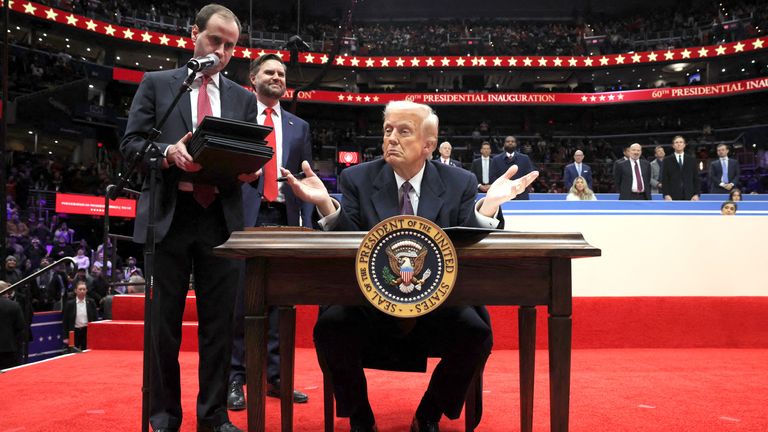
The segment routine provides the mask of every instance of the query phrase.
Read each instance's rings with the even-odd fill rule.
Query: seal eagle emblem
[[[401,215],[384,220],[371,229],[364,238],[357,252],[356,275],[360,288],[370,303],[383,312],[400,317],[415,317],[428,313],[442,304],[452,290],[458,271],[455,249],[451,241],[440,227],[428,220],[417,216]]]

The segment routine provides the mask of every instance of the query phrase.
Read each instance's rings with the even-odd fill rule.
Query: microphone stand
[[[160,136],[162,128],[184,93],[191,91],[191,85],[195,78],[197,71],[193,70],[187,77],[179,89],[172,103],[159,122],[148,134],[145,145],[134,157],[129,170],[121,175],[120,182],[116,185],[109,185],[106,194],[110,200],[115,200],[120,192],[128,185],[130,177],[137,171],[140,164],[146,157],[150,169],[149,194],[149,210],[146,240],[144,246],[146,283],[144,309],[144,342],[142,396],[142,432],[149,432],[149,426],[150,389],[152,385],[150,372],[152,367],[151,358],[152,353],[151,334],[151,316],[152,298],[154,291],[154,276],[155,272],[154,263],[156,246],[155,235],[156,203],[156,188],[164,157],[155,143],[156,139]]]

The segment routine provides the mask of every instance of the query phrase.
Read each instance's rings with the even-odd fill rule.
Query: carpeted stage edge
[[[573,351],[571,390],[570,423],[572,432],[735,432],[765,432],[768,428],[768,349],[584,349]],[[0,375],[1,400],[0,432],[107,431],[116,432],[140,430],[141,351],[102,350],[67,356],[10,370]],[[490,357],[484,377],[485,413],[478,432],[505,432],[519,430],[519,411],[517,350],[495,350]],[[380,432],[406,431],[429,375],[367,370],[371,399]],[[309,404],[295,405],[295,431],[300,432],[322,432],[322,380],[313,349],[298,349],[295,384],[310,395]],[[180,357],[182,376],[182,396],[185,419],[181,431],[194,432],[197,353],[183,352]],[[549,430],[547,356],[545,351],[537,351],[534,414],[534,431]],[[267,398],[267,431],[279,431],[279,406],[276,399]],[[441,422],[443,432],[459,432],[464,428],[461,420]],[[230,413],[234,424],[246,428],[245,412]],[[345,420],[336,419],[336,431],[349,430]]]
[[[573,301],[573,349],[608,348],[768,348],[768,297],[575,297]],[[116,297],[113,308],[115,321],[92,324],[89,328],[89,347],[96,349],[116,349],[141,350],[143,330],[141,321],[143,314],[143,296],[122,296]],[[494,333],[494,349],[517,349],[517,307],[490,307]],[[317,306],[298,306],[296,346],[302,348],[313,348],[311,334],[317,315]],[[185,315],[182,350],[195,352],[197,331],[194,297],[188,297]],[[539,306],[537,316],[537,349],[545,349],[547,345],[547,309]]]

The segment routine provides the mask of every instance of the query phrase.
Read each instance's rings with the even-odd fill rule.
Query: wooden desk
[[[282,431],[292,431],[293,409],[292,401],[295,333],[295,305],[341,304],[346,305],[367,304],[355,279],[354,265],[355,255],[365,233],[250,229],[234,233],[226,243],[216,248],[219,255],[246,259],[245,322],[248,430],[261,432],[265,430],[267,306],[280,306],[281,402]],[[551,431],[568,431],[569,410],[571,343],[571,258],[600,256],[601,250],[590,246],[579,233],[531,233],[495,232],[478,241],[454,241],[460,262],[457,282],[445,305],[519,305],[521,431],[532,431],[536,305],[548,305],[548,318]]]

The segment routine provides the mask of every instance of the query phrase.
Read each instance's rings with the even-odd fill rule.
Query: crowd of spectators
[[[32,312],[58,310],[74,295],[74,288],[78,280],[86,280],[89,296],[102,311],[106,300],[111,293],[137,290],[126,287],[109,288],[108,280],[127,281],[132,276],[142,276],[135,259],[129,258],[124,265],[119,255],[114,253],[112,243],[100,244],[94,248],[88,241],[89,234],[87,225],[82,227],[85,233],[69,225],[69,215],[53,213],[54,197],[56,192],[95,194],[104,193],[104,186],[109,183],[109,175],[102,164],[94,163],[86,165],[67,163],[52,155],[35,155],[24,152],[9,152],[6,158],[10,165],[6,187],[6,233],[4,253],[5,281],[12,284],[44,268],[65,257],[73,257],[75,264],[60,263],[52,271],[36,277],[15,290],[14,298],[22,307],[29,324]],[[113,259],[118,270],[113,274]]]
[[[517,21],[509,18],[485,19],[463,18],[452,21],[414,18],[413,22],[375,22],[355,23],[345,36],[356,41],[348,46],[352,52],[363,55],[465,54],[486,55],[583,55],[591,52],[603,54],[704,45],[753,37],[768,26],[768,11],[759,0],[745,0],[718,5],[713,1],[692,8],[687,4],[678,3],[666,8],[659,8],[616,16],[599,14],[557,21]],[[158,3],[145,0],[47,0],[41,2],[82,14],[109,20],[123,25],[188,35],[194,10],[189,1]],[[256,14],[252,36],[258,36],[258,32],[279,32],[288,35],[296,32],[295,15],[275,13],[270,15]],[[327,17],[303,17],[302,37],[310,41],[331,41],[335,36],[339,24]],[[248,32],[248,21],[243,19],[243,31]],[[330,49],[330,43],[324,43],[325,49]]]

